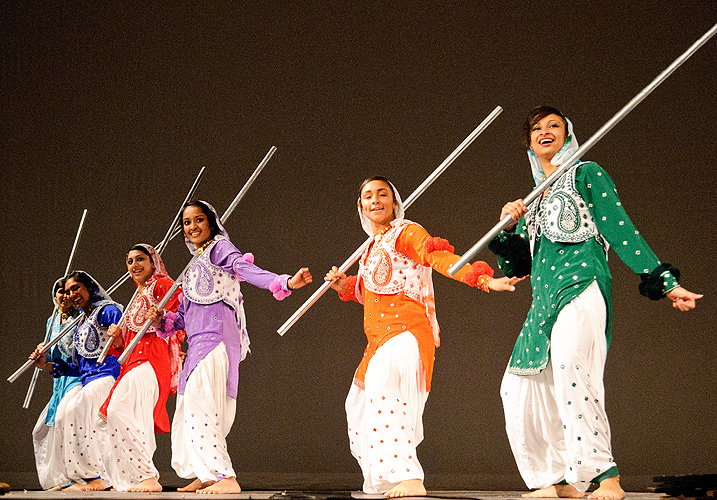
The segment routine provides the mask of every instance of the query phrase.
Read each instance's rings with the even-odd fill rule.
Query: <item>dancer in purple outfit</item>
[[[188,271],[182,284],[183,294],[176,314],[169,312],[165,314],[153,307],[147,312],[147,318],[153,319],[159,336],[169,336],[176,330],[185,330],[189,347],[179,383],[176,409],[172,425],[172,466],[180,477],[197,479],[179,491],[196,491],[200,493],[237,493],[241,491],[227,448],[226,439],[235,418],[238,377],[238,366],[250,350],[239,282],[246,281],[253,285],[270,290],[279,301],[291,294],[291,290],[301,288],[313,280],[307,268],[302,268],[294,276],[278,275],[255,266],[251,254],[242,254],[231,242],[214,208],[206,202],[194,201],[185,205],[182,221],[186,243],[191,253],[200,256]]]

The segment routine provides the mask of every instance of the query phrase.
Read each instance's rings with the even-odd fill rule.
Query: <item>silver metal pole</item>
[[[268,152],[224,213],[219,220],[224,224],[265,166],[277,148],[273,145]],[[124,350],[122,354],[118,359],[119,364],[124,363],[151,325],[151,320],[146,320],[141,329],[135,336],[128,346]],[[192,264],[197,260],[198,256],[195,256],[187,265],[170,289],[157,306],[158,310],[164,308],[182,282],[185,274]]]
[[[173,231],[177,222],[182,214],[184,204],[190,200],[194,194],[204,174],[206,167],[202,167],[190,189],[185,197],[185,199],[168,230],[163,240],[155,246],[156,251],[161,255],[169,241],[178,235],[181,231],[178,227],[176,231]],[[125,282],[130,278],[129,272],[127,272],[106,290],[109,295],[110,295],[120,287]]]
[[[44,355],[69,332],[77,325],[84,315],[79,315],[71,321],[57,336],[41,348],[40,355]],[[13,382],[33,364],[33,360],[28,360],[8,378],[8,382]]]
[[[70,256],[63,276],[67,276],[71,268],[76,250],[83,228],[88,209],[84,209],[78,229],[73,244]],[[34,393],[40,370],[39,368],[35,368],[23,405],[24,410],[25,409],[29,408],[30,402]],[[46,333],[44,339],[43,344],[46,344],[50,339],[52,325],[53,325],[59,309],[56,303],[53,308],[51,319],[46,329]]]
[[[222,216],[221,219],[222,225],[234,210],[265,166],[278,148],[272,146],[240,191]]]
[[[605,124],[585,143],[545,180],[540,184],[524,198],[524,202],[527,206],[547,189],[569,168],[585,153],[590,149],[605,135],[681,65],[696,51],[717,33],[717,23],[699,39],[629,102]],[[497,236],[502,230],[510,224],[512,220],[511,216],[506,216],[487,233],[474,245],[449,269],[448,274],[453,276],[479,252],[485,248],[491,240]]]
[[[500,106],[497,106],[483,121],[414,191],[404,202],[404,209],[408,209],[413,202],[420,197],[423,193],[448,167],[492,122],[503,110]],[[305,302],[277,331],[282,337],[294,323],[328,290],[331,284],[330,282],[324,282]],[[339,268],[341,272],[346,272],[359,258],[372,239],[370,236]]]

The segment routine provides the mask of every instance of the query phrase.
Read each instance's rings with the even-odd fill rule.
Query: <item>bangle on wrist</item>
[[[292,278],[293,277],[289,277],[287,280],[287,288],[290,290],[294,290],[294,288],[291,282]]]

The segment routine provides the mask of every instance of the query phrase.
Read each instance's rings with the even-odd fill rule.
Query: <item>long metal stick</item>
[[[404,209],[408,209],[413,202],[421,195],[475,139],[479,135],[484,131],[503,110],[500,106],[497,106],[483,121],[421,184],[404,202]],[[304,303],[276,332],[283,336],[288,330],[330,287],[331,282],[324,282]],[[342,272],[346,272],[360,257],[369,243],[370,243],[373,237],[369,237],[338,269]]]
[[[219,220],[224,224],[265,166],[277,148],[273,145],[268,152],[224,213]],[[119,364],[124,363],[151,325],[151,320],[146,320],[139,332],[134,337],[130,343],[124,350],[122,354],[118,359]],[[187,265],[157,306],[157,309],[163,309],[179,286],[184,278],[185,274],[192,264],[197,260],[198,256],[195,256]]]
[[[222,225],[234,210],[265,166],[273,155],[277,148],[273,145],[258,166],[229,206],[221,218]]]
[[[206,167],[202,167],[194,182],[182,203],[167,231],[163,239],[155,248],[160,257],[166,247],[177,224],[183,213],[184,206],[191,198],[194,194],[203,175]],[[140,292],[138,286],[134,292],[117,325],[121,329],[124,323],[133,303]],[[113,341],[108,341],[99,356],[96,364],[102,364],[113,344]],[[125,280],[130,277],[129,271],[127,271],[122,279]]]
[[[185,267],[173,284],[156,307],[158,310],[162,310],[167,304],[181,284],[187,271],[194,262],[198,259],[199,255],[195,255]],[[147,319],[138,333],[134,337],[132,341],[128,345],[118,359],[119,364],[123,364],[132,352],[152,324],[152,320]]]
[[[79,240],[81,234],[83,229],[84,223],[87,213],[87,209],[84,209],[72,248],[70,256],[63,276],[67,276],[69,274]],[[35,368],[23,405],[24,410],[25,409],[29,408],[30,402],[34,392],[38,378],[40,370],[39,368]],[[50,339],[52,326],[59,311],[57,303],[55,303],[50,321],[47,327],[43,344],[46,344]]]
[[[54,338],[42,347],[39,352],[41,356],[44,355],[78,324],[81,319],[82,319],[83,315],[78,315]],[[33,365],[34,361],[29,359],[8,378],[8,382],[13,382],[24,372]]]
[[[547,189],[585,153],[593,146],[642,101],[676,69],[681,65],[696,51],[717,33],[717,23],[708,32],[695,42],[692,46],[661,73],[606,123],[586,142],[545,180],[523,199],[526,206],[531,203]],[[512,222],[511,216],[506,216],[487,233],[474,245],[448,270],[448,274],[453,276],[492,240],[506,227]]]
[[[184,201],[175,217],[173,222],[163,240],[154,247],[160,255],[168,243],[168,241],[172,239],[181,232],[181,230],[173,231],[177,222],[181,216],[184,204],[190,200],[194,194],[204,174],[206,167],[202,167],[189,191],[186,196]],[[115,291],[125,282],[131,277],[128,271],[123,276],[107,289],[107,293],[111,295]]]
[[[163,239],[155,248],[159,255],[161,255],[169,241],[170,240],[176,226],[180,225],[179,222],[181,219],[183,213],[184,205],[191,200],[205,171],[206,167],[202,167],[194,182],[182,203],[167,231]]]

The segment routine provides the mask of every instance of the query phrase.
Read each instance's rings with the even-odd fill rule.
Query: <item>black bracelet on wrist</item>
[[[639,285],[639,290],[640,294],[652,300],[659,300],[665,296],[664,287],[664,277],[661,275],[665,272],[671,273],[675,280],[678,281],[680,277],[680,271],[672,266],[668,263],[663,263],[658,266],[650,273],[645,273],[640,275],[641,279],[641,283]]]

